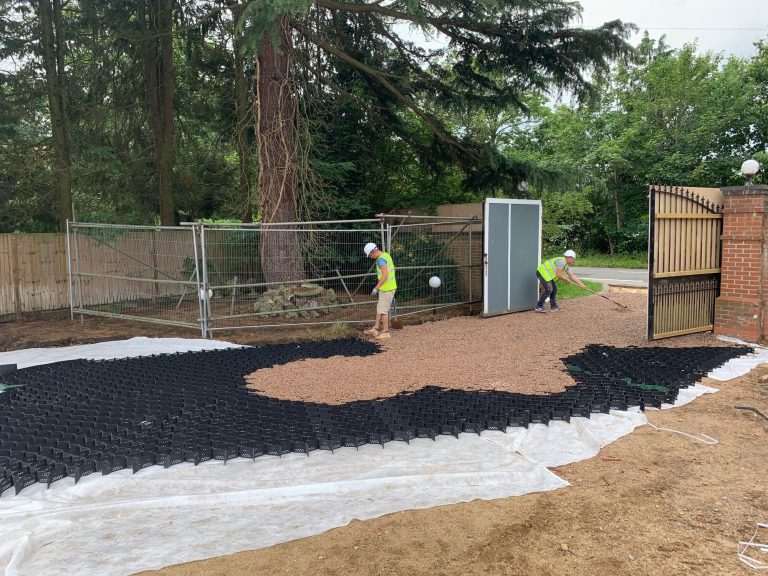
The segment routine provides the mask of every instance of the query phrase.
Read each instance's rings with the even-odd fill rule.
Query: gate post
[[[768,250],[766,243],[768,236],[768,185],[750,185],[744,186],[723,188],[722,270],[720,296],[716,299],[714,329],[715,334],[734,337],[750,342],[764,342],[768,337],[768,315],[765,310],[768,305]]]

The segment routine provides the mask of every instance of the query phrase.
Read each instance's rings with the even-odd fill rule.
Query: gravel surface
[[[651,343],[646,341],[646,294],[642,292],[612,292],[610,297],[629,307],[625,310],[597,296],[564,301],[561,312],[542,314],[531,311],[489,318],[463,317],[405,327],[393,332],[393,339],[384,342],[381,354],[367,357],[338,357],[305,360],[258,371],[246,377],[249,388],[271,397],[333,404],[391,396],[400,392],[413,391],[428,385],[467,390],[499,390],[533,394],[546,394],[560,391],[575,383],[565,371],[561,359],[577,352],[589,344],[604,344],[618,347],[637,346],[685,347],[690,346],[729,346],[708,333],[662,340]]]

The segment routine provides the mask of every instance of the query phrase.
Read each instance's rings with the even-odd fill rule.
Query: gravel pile
[[[646,293],[611,292],[611,297],[629,307],[624,310],[596,296],[564,301],[561,312],[541,314],[530,311],[489,318],[461,317],[411,326],[393,332],[393,338],[382,345],[382,353],[366,357],[338,357],[304,360],[258,371],[246,377],[249,388],[272,397],[334,404],[392,396],[400,392],[416,390],[428,385],[467,390],[497,390],[533,394],[546,394],[561,391],[574,384],[560,359],[577,352],[588,344],[604,344],[617,347],[638,346],[684,347],[689,346],[729,346],[709,334],[699,334],[649,343],[646,339]]]

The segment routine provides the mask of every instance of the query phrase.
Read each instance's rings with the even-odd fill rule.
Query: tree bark
[[[234,37],[234,65],[235,80],[234,84],[236,107],[236,131],[239,165],[239,176],[238,191],[241,202],[241,218],[243,222],[250,224],[253,220],[253,208],[251,194],[250,172],[252,151],[248,139],[249,118],[248,101],[248,89],[245,76],[244,53],[244,38],[242,33],[237,30],[237,24],[244,9],[243,5],[238,5],[232,8],[233,19],[235,24]]]
[[[63,84],[64,80],[63,49],[59,0],[53,0],[54,7],[49,0],[39,0],[39,18],[50,115],[54,156],[54,173],[57,201],[57,218],[60,231],[66,231],[66,221],[69,217],[71,208],[71,190],[70,147]]]
[[[619,196],[621,183],[618,175],[614,173],[613,182],[614,180],[613,198],[614,208],[616,220],[616,229],[620,232],[622,228],[622,222],[620,204],[620,200]]]
[[[291,68],[292,46],[287,18],[283,18],[278,22],[277,43],[273,46],[272,35],[267,31],[262,38],[261,49],[256,61],[256,87],[255,108],[259,174],[258,179],[260,221],[265,223],[292,222],[296,220],[297,168],[296,134],[297,130],[296,117],[297,109],[292,82]],[[303,261],[298,241],[298,235],[295,231],[275,230],[265,225],[261,234],[261,264],[266,282],[281,282],[302,280],[306,278]]]
[[[172,27],[173,23],[173,0],[137,0],[137,14],[142,33],[142,55],[145,78],[145,83],[153,137],[155,160],[155,170],[158,189],[160,221],[161,225],[174,225],[176,221],[174,210],[173,190],[174,110],[174,80]]]

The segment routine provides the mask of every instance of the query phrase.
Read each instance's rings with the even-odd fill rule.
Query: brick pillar
[[[767,229],[768,185],[752,185],[748,187],[722,188],[723,196],[722,269],[720,294],[715,303],[714,334],[736,337],[751,342],[764,342],[768,334],[768,314],[764,313],[767,303],[764,287],[768,287],[768,249],[766,245]]]

